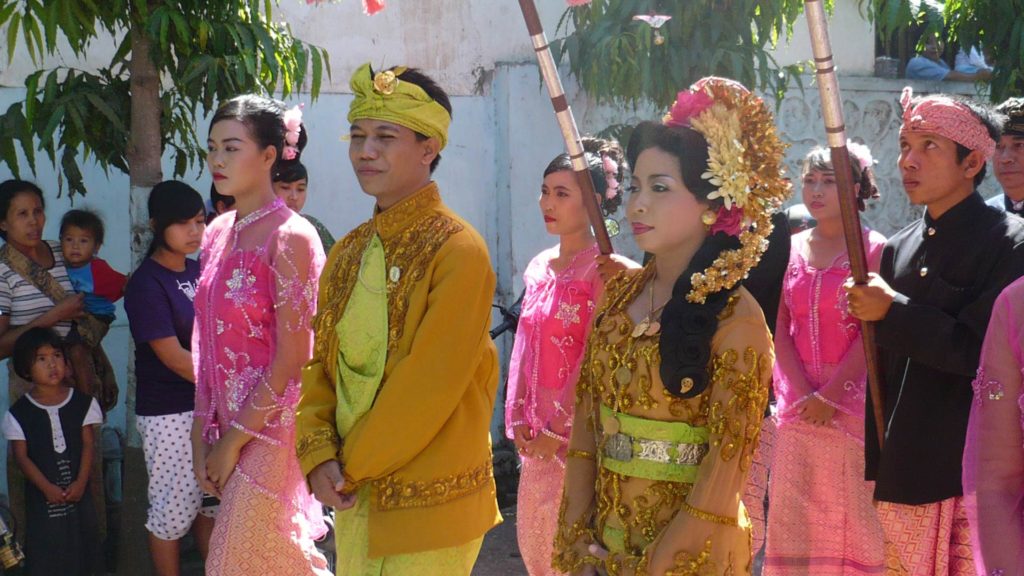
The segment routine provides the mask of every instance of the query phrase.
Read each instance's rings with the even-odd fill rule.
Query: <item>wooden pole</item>
[[[556,117],[566,145],[577,181],[583,193],[583,201],[601,253],[610,255],[613,250],[601,211],[577,126],[568,102],[535,5],[534,0],[518,0],[537,56],[541,72],[555,111]]]
[[[842,222],[852,275],[856,284],[867,284],[868,270],[857,200],[855,193],[844,122],[842,104],[829,35],[827,19],[822,0],[805,0],[805,14],[809,29],[824,120],[839,197]],[[874,324],[861,320],[861,335],[865,351],[868,383],[879,448],[884,444],[885,426],[883,411],[884,402],[875,339]]]

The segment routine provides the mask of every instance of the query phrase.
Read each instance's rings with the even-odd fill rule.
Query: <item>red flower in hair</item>
[[[742,209],[734,205],[731,209],[727,210],[724,206],[720,207],[717,212],[717,217],[714,223],[710,227],[709,233],[713,235],[719,231],[731,236],[739,236],[743,226],[744,213]]]
[[[712,105],[714,101],[711,96],[702,90],[683,91],[678,93],[677,98],[671,109],[664,119],[664,124],[671,126],[690,126],[690,119],[697,116]]]

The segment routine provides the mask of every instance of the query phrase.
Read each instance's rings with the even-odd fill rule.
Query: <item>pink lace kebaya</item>
[[[544,250],[532,260],[524,274],[526,290],[510,363],[506,404],[506,432],[513,439],[515,426],[527,425],[531,439],[546,435],[561,441],[556,458],[545,460],[524,454],[518,494],[518,540],[523,560],[530,575],[555,574],[550,567],[560,499],[564,480],[564,461],[573,418],[576,385],[588,332],[598,296],[603,288],[595,260],[598,250],[596,244],[577,254],[565,269],[557,272],[551,268],[551,261],[559,255],[559,247]]]
[[[995,303],[983,346],[979,368],[974,383],[974,396],[968,429],[964,458],[964,496],[972,535],[973,555],[979,576],[1016,576],[1024,574],[1024,386],[1021,379],[1024,374],[1024,278],[1006,287]]]
[[[850,273],[849,257],[844,251],[826,268],[819,269],[812,266],[805,257],[807,232],[793,236],[790,261],[783,283],[783,302],[780,306],[775,338],[776,362],[774,372],[774,383],[780,424],[799,420],[798,410],[808,398],[815,397],[837,409],[832,425],[862,443],[866,379],[864,351],[860,341],[859,322],[849,314],[843,285]],[[869,269],[877,271],[885,240],[880,234],[865,229],[864,233]]]
[[[234,211],[221,216],[208,227],[203,240],[201,274],[195,299],[196,317],[192,348],[196,377],[195,419],[202,419],[204,441],[212,446],[229,427],[236,427],[253,437],[243,448],[233,474],[224,487],[206,565],[207,575],[264,574],[305,576],[327,574],[324,558],[313,548],[313,541],[325,532],[320,506],[309,493],[296,456],[294,414],[300,392],[300,369],[312,354],[311,320],[316,310],[317,281],[325,259],[315,229],[278,199],[270,203],[236,222]],[[262,415],[262,427],[252,423],[253,413]],[[271,382],[287,382],[283,389],[273,389]]]

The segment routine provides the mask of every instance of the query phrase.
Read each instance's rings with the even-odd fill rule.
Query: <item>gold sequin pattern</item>
[[[568,573],[576,573],[585,565],[600,566],[601,562],[587,551],[588,545],[596,541],[594,530],[589,527],[592,519],[588,516],[580,519],[571,525],[567,525],[566,517],[567,500],[563,497],[559,510],[559,521],[555,536],[552,562],[552,566],[561,572]]]
[[[742,470],[748,470],[759,439],[761,420],[768,397],[768,387],[762,385],[772,368],[770,360],[759,354],[749,346],[744,352],[744,362],[748,368],[745,372],[736,367],[739,356],[736,350],[727,350],[712,359],[711,380],[717,385],[726,387],[734,393],[725,405],[717,401],[711,405],[707,424],[711,434],[712,446],[721,446],[720,454],[723,461],[729,461],[738,455],[741,459],[740,465]]]
[[[767,397],[772,355],[766,351],[764,356],[752,349],[717,349],[708,364],[710,386],[701,394],[692,398],[677,398],[664,389],[657,371],[660,364],[659,338],[643,336],[633,338],[628,312],[629,304],[639,296],[653,271],[649,268],[620,275],[606,288],[606,302],[595,315],[595,324],[588,342],[584,365],[577,393],[577,410],[588,408],[588,428],[592,425],[598,462],[593,506],[588,516],[589,523],[566,527],[563,516],[555,548],[560,570],[571,571],[593,561],[581,540],[603,535],[607,527],[621,531],[621,549],[602,564],[608,575],[646,574],[645,556],[675,516],[681,513],[694,485],[684,483],[649,481],[616,474],[600,466],[606,439],[604,424],[594,414],[602,404],[610,408],[644,418],[687,422],[694,426],[707,426],[720,455],[713,457],[747,469],[759,438],[761,420]],[[721,554],[715,555],[714,566],[709,549],[677,557],[676,574],[733,573]],[[735,292],[719,315],[720,328],[740,314],[742,293]],[[628,372],[629,378],[616,377],[621,368]],[[734,560],[728,552],[729,564]]]
[[[395,351],[404,334],[410,293],[417,284],[422,281],[429,266],[442,246],[450,237],[463,230],[463,226],[452,218],[438,213],[431,213],[403,231],[397,236],[384,241],[386,263],[392,267],[397,266],[402,272],[398,283],[388,281],[389,333],[388,354]]]
[[[695,555],[686,552],[682,552],[676,555],[673,566],[670,570],[666,572],[666,576],[719,576],[720,572],[717,569],[714,562],[711,558],[711,553],[712,543],[711,539],[707,539],[701,551]],[[730,569],[723,574],[731,574],[734,572]]]

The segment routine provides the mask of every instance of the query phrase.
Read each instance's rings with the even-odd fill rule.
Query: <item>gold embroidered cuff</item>
[[[682,503],[682,509],[688,514],[693,517],[720,525],[739,527],[739,523],[738,519],[734,517],[721,516],[695,508],[684,500]]]
[[[596,457],[594,453],[588,451],[572,449],[567,450],[567,458],[576,458],[590,460],[596,460]]]
[[[345,484],[341,492],[345,495],[351,495],[356,493],[362,487],[363,483],[355,481],[344,468],[342,472]]]
[[[333,429],[324,427],[317,429],[300,437],[296,441],[296,453],[303,471],[304,475],[308,475],[316,466],[332,458],[337,458],[342,441]]]

